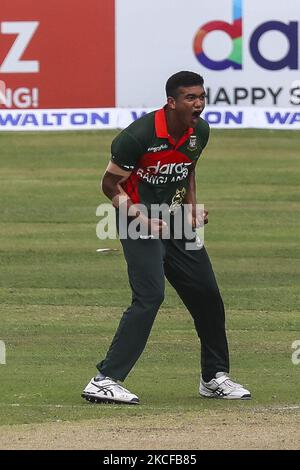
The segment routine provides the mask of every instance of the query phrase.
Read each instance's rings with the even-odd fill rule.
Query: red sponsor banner
[[[115,0],[1,0],[0,17],[0,107],[5,109],[16,108],[76,108],[115,107]]]

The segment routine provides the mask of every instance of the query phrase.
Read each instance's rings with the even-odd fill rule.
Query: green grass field
[[[190,317],[172,289],[168,285],[166,300],[158,316],[145,352],[126,382],[126,386],[139,395],[142,403],[139,407],[87,404],[80,396],[83,387],[95,371],[94,365],[106,352],[122,312],[130,301],[125,262],[121,251],[101,254],[96,252],[97,248],[106,247],[120,248],[119,241],[100,241],[96,236],[96,207],[107,200],[99,193],[99,181],[109,158],[110,143],[116,132],[46,133],[0,133],[1,203],[0,234],[1,277],[0,282],[1,319],[0,338],[6,345],[6,365],[0,365],[0,424],[92,419],[103,417],[153,416],[190,412],[198,414],[205,410],[239,410],[300,405],[300,365],[291,363],[292,342],[300,339],[300,320],[297,305],[299,253],[299,160],[300,132],[245,131],[213,131],[210,142],[198,166],[198,200],[207,206],[210,220],[205,232],[206,242],[227,310],[227,328],[231,354],[231,375],[249,387],[254,397],[250,402],[234,402],[199,399],[198,394],[199,371],[198,342]]]

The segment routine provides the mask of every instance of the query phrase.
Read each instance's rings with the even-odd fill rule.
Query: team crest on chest
[[[191,135],[189,141],[188,148],[187,146],[188,150],[193,151],[197,150],[197,136],[195,135]]]

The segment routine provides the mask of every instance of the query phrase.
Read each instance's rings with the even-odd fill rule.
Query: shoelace
[[[113,385],[113,384],[110,386],[114,386],[116,387],[120,390],[124,392],[125,391],[126,393],[130,393],[131,395],[131,392],[125,388],[118,384]]]
[[[234,388],[242,387],[242,385],[238,383],[233,382],[233,381],[228,378],[229,379],[226,379],[224,383],[229,386],[230,386]]]
[[[101,384],[101,381],[97,383],[97,388],[98,386],[99,390],[103,390],[110,391],[111,388],[115,388],[122,392],[131,393],[126,389],[117,383],[115,382],[109,383],[111,384],[102,385],[102,386],[98,384]]]

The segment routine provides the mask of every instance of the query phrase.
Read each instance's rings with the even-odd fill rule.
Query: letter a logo
[[[233,0],[233,22],[232,24],[222,21],[214,21],[204,24],[197,33],[194,40],[194,51],[199,62],[207,68],[214,70],[223,70],[228,68],[232,68],[238,70],[242,69],[242,0]],[[203,50],[203,43],[205,36],[214,31],[223,31],[231,37],[233,47],[230,56],[226,59],[219,61],[214,61],[207,56]]]

